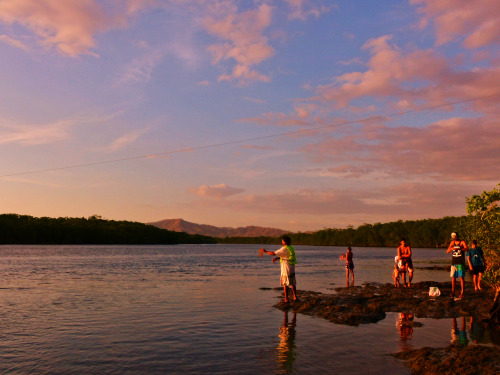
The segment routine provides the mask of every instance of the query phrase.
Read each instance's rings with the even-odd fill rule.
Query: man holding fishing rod
[[[290,245],[291,242],[290,237],[285,235],[286,236],[282,236],[282,247],[278,250],[274,252],[261,248],[259,252],[260,257],[264,253],[276,257],[271,260],[274,264],[279,258],[281,266],[281,272],[280,283],[284,288],[284,301],[285,303],[289,302],[288,297],[288,286],[290,286],[292,290],[294,300],[297,301],[295,270],[295,265],[297,261],[294,247]]]

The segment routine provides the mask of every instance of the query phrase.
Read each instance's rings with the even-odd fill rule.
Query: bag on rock
[[[429,296],[434,297],[440,296],[441,293],[439,289],[437,288],[439,287],[430,287],[429,294]]]

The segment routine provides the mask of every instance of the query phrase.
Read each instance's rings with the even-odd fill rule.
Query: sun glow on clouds
[[[65,121],[61,120],[50,124],[6,124],[0,125],[0,144],[10,144],[37,145],[51,143],[64,140],[68,138],[68,129],[75,124],[71,121]]]
[[[220,184],[211,186],[203,185],[192,189],[189,191],[193,194],[204,197],[208,197],[220,199],[239,194],[244,191],[244,189],[232,187],[225,184]]]
[[[224,74],[219,77],[219,81],[229,81],[234,79],[241,83],[247,83],[251,81],[260,81],[267,82],[271,79],[265,75],[253,70],[253,66],[258,64],[272,56],[275,52],[274,48],[269,45],[267,37],[263,36],[263,31],[270,25],[272,14],[272,7],[266,4],[262,4],[255,10],[251,10],[240,13],[230,13],[220,17],[213,15],[207,16],[204,23],[206,28],[209,33],[223,40],[223,43],[216,44],[209,46],[209,50],[213,53],[213,60],[215,64],[225,60],[235,60],[236,64],[233,69],[231,74]]]
[[[478,48],[492,44],[500,44],[500,3],[496,0],[481,0],[476,2],[464,0],[451,1],[449,0],[410,0],[410,3],[415,4],[423,16],[421,25],[424,27],[429,23],[433,23],[436,30],[437,44],[441,45],[456,39],[463,40],[464,47],[472,49]]]
[[[29,48],[22,42],[20,40],[12,38],[6,35],[0,35],[0,42],[5,43],[17,48],[21,49],[25,51],[28,51]]]
[[[107,147],[106,148],[106,152],[110,153],[115,152],[122,149],[135,142],[141,135],[145,133],[145,130],[138,130],[124,135],[115,140]]]
[[[192,204],[195,215],[204,210],[206,217],[225,209],[227,217],[241,217],[240,225],[249,225],[245,218],[269,215],[273,227],[287,227],[281,223],[295,222],[299,231],[302,223],[324,221],[320,227],[335,225],[339,218],[379,221],[394,218],[463,214],[463,197],[494,186],[500,174],[498,144],[500,137],[499,115],[500,71],[500,2],[496,0],[411,0],[393,3],[336,5],[326,0],[121,0],[0,0],[0,51],[13,58],[0,60],[4,76],[15,87],[0,89],[0,120],[0,133],[2,158],[19,149],[16,159],[29,158],[28,148],[50,155],[53,147],[61,153],[71,147],[85,162],[110,153],[135,149],[139,155],[149,155],[136,185],[147,185],[135,207],[162,207],[164,217],[182,217],[184,212],[168,212],[168,207],[182,208]],[[95,111],[108,113],[118,107],[121,113],[99,121],[90,119]],[[148,213],[137,209],[128,218],[152,221]],[[351,24],[348,14],[364,19],[363,29]],[[408,22],[402,25],[392,16],[403,9]],[[33,93],[50,93],[38,103],[35,99]],[[215,179],[228,184],[204,184]],[[169,159],[169,166],[162,165],[162,158]],[[222,146],[210,148],[198,147],[209,144]],[[111,212],[101,212],[108,217],[117,217]]]

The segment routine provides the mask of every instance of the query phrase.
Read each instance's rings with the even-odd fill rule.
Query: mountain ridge
[[[180,218],[176,219],[165,219],[160,221],[147,223],[148,224],[159,228],[177,232],[184,232],[190,234],[196,234],[220,238],[231,237],[257,237],[261,236],[272,237],[278,237],[286,233],[290,233],[291,232],[281,229],[256,226],[236,227],[238,228],[228,227],[220,227],[204,224],[198,224],[186,221]]]

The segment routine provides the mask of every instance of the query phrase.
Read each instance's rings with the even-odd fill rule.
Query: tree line
[[[96,215],[86,218],[55,218],[43,217],[39,218],[25,215],[9,214],[1,214],[0,219],[0,244],[181,244],[216,243],[212,237],[174,232],[137,222],[105,220]]]
[[[288,234],[291,238],[293,244],[317,246],[348,246],[371,247],[388,247],[399,246],[400,239],[404,237],[411,246],[424,248],[445,247],[450,239],[450,233],[458,230],[462,227],[466,217],[446,217],[438,219],[427,219],[407,221],[401,220],[387,223],[365,224],[361,225],[356,228],[352,226],[343,229],[335,228],[327,228],[310,233],[301,232]],[[231,237],[216,240],[220,243],[259,244],[281,244],[279,238],[267,237]]]

